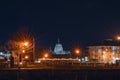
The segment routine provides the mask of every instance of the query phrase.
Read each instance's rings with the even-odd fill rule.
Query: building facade
[[[100,63],[107,63],[112,64],[110,63],[115,64],[117,60],[120,60],[120,41],[113,40],[109,39],[110,40],[105,40],[91,45],[89,46],[88,47],[89,58],[91,62],[94,61]]]

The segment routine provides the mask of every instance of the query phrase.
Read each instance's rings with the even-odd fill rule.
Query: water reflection
[[[120,71],[118,70],[37,70],[31,71],[33,70],[26,71],[22,70],[18,73],[20,74],[16,74],[19,72],[17,71],[0,71],[0,80],[120,80]]]

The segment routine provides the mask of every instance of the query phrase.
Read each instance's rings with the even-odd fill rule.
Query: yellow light
[[[30,57],[26,56],[25,55],[25,59],[28,59]]]
[[[25,50],[22,50],[23,53],[25,53]]]
[[[28,46],[28,42],[26,42],[25,41],[24,46]]]
[[[47,58],[48,56],[48,54],[45,54],[44,57]]]
[[[106,51],[108,51],[107,47],[105,50]]]
[[[81,56],[82,52],[80,48],[76,48],[74,51],[75,55],[77,56]]]
[[[103,51],[103,54],[107,53],[105,52],[107,51]]]
[[[120,36],[119,37],[118,35],[117,40],[120,40]]]
[[[79,51],[78,49],[74,51],[78,54],[80,53],[80,50]]]
[[[44,60],[45,60],[44,56],[43,59]]]

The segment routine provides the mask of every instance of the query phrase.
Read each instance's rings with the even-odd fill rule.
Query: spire
[[[58,39],[58,45],[60,42],[59,37]]]
[[[63,48],[61,43],[60,45],[60,40],[58,38],[58,42],[55,46],[54,49],[54,53],[57,54],[64,54]]]
[[[50,52],[52,52],[51,45],[49,48]]]

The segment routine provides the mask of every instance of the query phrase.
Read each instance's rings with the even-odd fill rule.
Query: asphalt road
[[[43,70],[41,69],[45,70],[44,69],[48,70],[52,69],[51,70],[55,69],[53,70],[79,70],[83,69],[84,71],[84,69],[89,70],[107,70],[111,69],[109,70],[113,69],[117,70],[115,69],[120,69],[120,66],[98,66],[94,65],[90,66],[92,65],[87,65],[73,64],[53,64],[55,65],[51,64],[53,65],[47,64],[31,64],[24,67],[25,66],[23,66],[12,68],[0,68],[0,70]]]

